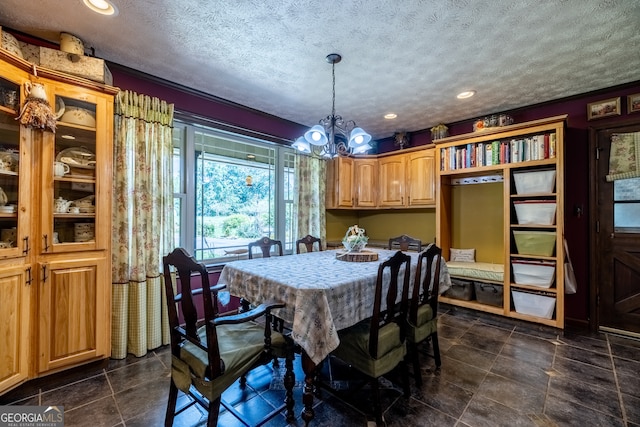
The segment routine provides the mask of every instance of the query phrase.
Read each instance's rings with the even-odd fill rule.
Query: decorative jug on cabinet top
[[[36,98],[40,99],[47,100],[47,97],[45,89],[43,85],[39,83],[32,83],[28,81],[24,83],[25,87],[25,92],[27,97]]]

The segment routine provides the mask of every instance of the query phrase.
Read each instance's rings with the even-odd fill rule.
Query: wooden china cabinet
[[[0,195],[0,318],[0,394],[28,379],[110,356],[111,260],[111,230],[113,99],[118,89],[85,79],[38,67],[0,49]],[[45,89],[48,101],[58,119],[56,132],[23,126],[16,120],[27,96],[25,82],[42,84]]]

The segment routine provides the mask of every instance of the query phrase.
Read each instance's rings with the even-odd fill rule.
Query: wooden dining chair
[[[378,425],[383,425],[378,379],[400,365],[402,369],[404,394],[409,397],[408,369],[404,361],[406,353],[405,335],[408,305],[409,282],[410,272],[410,256],[399,251],[379,265],[376,283],[372,317],[338,333],[340,341],[339,345],[332,354],[367,376],[370,380],[373,396],[375,417]],[[383,296],[384,282],[388,282],[387,293]]]
[[[221,404],[240,420],[240,414],[221,397],[225,390],[249,371],[278,357],[286,357],[284,382],[286,393],[285,403],[266,415],[264,420],[268,420],[286,409],[288,422],[295,420],[292,388],[295,381],[293,370],[293,344],[281,334],[270,329],[271,309],[285,307],[282,303],[266,302],[247,312],[226,316],[218,316],[217,294],[225,285],[210,286],[206,267],[199,263],[182,248],[178,248],[163,258],[163,269],[171,338],[171,379],[164,427],[172,427],[175,416],[191,405],[200,404],[208,411],[207,427],[216,427]],[[175,411],[179,389],[192,399],[186,406]],[[199,319],[197,306],[200,301],[204,319]],[[262,317],[266,319],[261,323],[255,321]],[[196,283],[200,283],[202,288],[196,288]]]
[[[301,245],[306,248],[306,252],[312,252],[316,246],[318,251],[323,251],[322,244],[322,239],[309,235],[308,235],[296,241],[295,246],[296,244],[296,254],[300,254]]]
[[[248,244],[248,258],[253,260],[253,248],[257,247],[261,250],[263,258],[267,258],[271,256],[272,247],[276,246],[277,255],[283,256],[283,246],[281,241],[277,240],[270,239],[269,237],[263,237],[258,240]]]
[[[398,248],[402,251],[413,250],[420,252],[422,249],[422,243],[420,239],[416,239],[409,236],[405,234],[401,235],[402,236],[394,237],[389,239],[388,249],[392,250]]]
[[[442,250],[434,244],[430,244],[427,249],[419,254],[411,297],[409,304],[409,310],[407,336],[408,357],[413,361],[413,375],[417,386],[422,384],[418,347],[421,343],[431,341],[436,367],[441,366],[437,329],[437,312],[438,304],[440,267]]]

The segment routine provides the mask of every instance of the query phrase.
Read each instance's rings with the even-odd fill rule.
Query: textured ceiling
[[[377,139],[392,135],[396,131],[426,129],[440,122],[448,123],[640,80],[640,0],[424,0],[420,1],[376,0],[335,1],[329,0],[208,1],[204,0],[112,0],[119,10],[117,17],[103,17],[88,10],[80,0],[1,0],[0,5],[0,25],[55,42],[61,30],[81,37],[86,47],[95,47],[95,56],[305,125],[312,125],[331,112],[331,65],[324,61],[326,55],[335,51],[344,57],[336,67],[336,112],[346,119],[353,119]],[[476,97],[461,101],[454,97],[459,91],[476,89]],[[393,122],[381,118],[390,111],[399,114]]]

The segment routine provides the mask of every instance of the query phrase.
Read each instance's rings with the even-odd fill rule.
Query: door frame
[[[599,220],[598,213],[598,206],[597,202],[598,198],[599,185],[598,180],[590,178],[597,176],[599,150],[597,145],[598,141],[598,132],[605,130],[614,130],[631,126],[640,125],[640,117],[622,120],[611,123],[604,123],[601,125],[589,127],[589,169],[589,296],[589,329],[593,332],[598,332],[600,323],[598,306],[599,298],[599,288],[597,284],[599,258],[597,248],[598,237],[597,228],[597,224]]]

